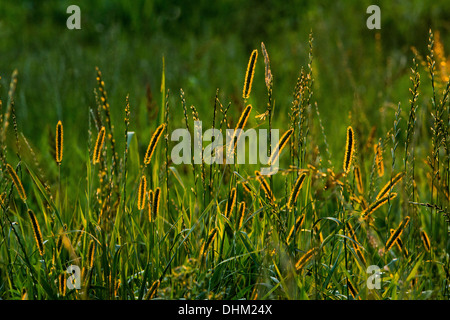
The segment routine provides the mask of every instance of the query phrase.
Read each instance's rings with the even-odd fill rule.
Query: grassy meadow
[[[368,1],[348,1],[340,3],[294,1],[290,5],[275,1],[214,2],[150,1],[80,1],[82,30],[69,30],[66,26],[68,1],[34,1],[0,2],[0,299],[127,300],[159,299],[266,300],[447,300],[450,296],[450,35],[450,2],[381,1],[381,30],[369,30],[366,25]],[[260,173],[265,164],[197,163],[177,164],[171,152],[178,143],[170,138],[175,129],[188,129],[194,151],[194,121],[202,121],[203,131],[213,128],[225,133],[226,129],[279,129],[281,143],[269,137],[267,157],[279,160],[279,172],[269,176]],[[248,141],[244,151],[250,159]],[[208,140],[199,147],[208,150]]]

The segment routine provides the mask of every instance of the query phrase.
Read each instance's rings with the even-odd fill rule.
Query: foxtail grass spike
[[[147,180],[145,175],[143,175],[140,180],[139,188],[138,193],[138,210],[143,210],[145,206],[146,200],[146,194],[147,184]]]
[[[159,280],[155,280],[149,289],[145,297],[145,300],[150,300],[154,298],[160,285],[160,281]]]
[[[144,164],[147,165],[150,163],[153,154],[160,138],[161,137],[166,125],[167,124],[163,123],[157,128],[152,136],[147,149],[144,159]]]
[[[242,186],[245,191],[250,195],[254,194],[253,193],[249,186],[248,187],[248,182],[244,182],[246,181],[242,182]]]
[[[95,246],[96,248],[95,241],[93,240],[91,240],[89,244],[88,251],[88,263],[89,269],[92,269],[94,265],[95,253]]]
[[[240,202],[238,210],[237,221],[237,230],[241,229],[241,227],[242,227],[245,214],[246,205],[245,202]]]
[[[315,248],[312,248],[301,257],[296,264],[295,267],[297,271],[301,270],[306,264],[313,256],[316,250]]]
[[[303,223],[305,215],[304,214],[298,217],[297,218],[294,226],[291,227],[290,231],[286,240],[286,242],[290,243],[289,242],[291,238],[294,233],[295,230],[299,231]]]
[[[161,191],[160,187],[157,187],[153,193],[152,206],[152,214],[155,220],[158,215],[159,207],[160,203],[160,199]]]
[[[44,246],[42,234],[36,217],[34,213],[31,209],[28,209],[28,214],[32,225],[34,237],[41,256],[45,255],[44,254]]]
[[[346,225],[350,238],[353,240],[352,245],[355,252],[358,258],[357,261],[357,262],[360,266],[362,262],[362,266],[360,267],[365,267],[367,263],[366,264],[366,260],[360,248],[360,244],[356,236],[356,234],[350,222],[347,222]],[[358,260],[359,258],[359,262]]]
[[[390,250],[401,235],[403,232],[406,226],[408,225],[410,218],[409,216],[406,216],[402,221],[396,230],[392,233],[390,237],[387,241],[385,247],[385,251],[386,253]]]
[[[423,229],[420,233],[422,241],[426,250],[427,251],[429,252],[431,248],[431,245],[430,240],[427,234]]]
[[[367,263],[362,251],[359,247],[354,247],[355,251],[356,254],[359,260],[359,261],[356,262],[363,268],[365,268],[367,265]]]
[[[234,151],[236,149],[237,145],[237,141],[238,141],[243,130],[247,122],[250,115],[251,109],[252,111],[252,106],[248,105],[244,110],[241,115],[236,126],[231,142],[233,146],[232,150]]]
[[[148,195],[149,204],[148,206],[149,222],[152,222],[153,220],[153,216],[152,212],[153,208],[153,191],[151,190],[149,190]]]
[[[288,208],[291,209],[293,208],[296,203],[297,199],[303,184],[306,177],[306,172],[302,172],[297,178],[294,184],[294,186],[291,192],[288,203]]]
[[[95,145],[93,156],[93,163],[95,166],[95,164],[100,162],[101,153],[104,141],[106,129],[103,125],[99,132],[97,138]]]
[[[275,202],[275,199],[269,185],[265,179],[258,170],[255,173],[256,177],[260,184],[266,196],[272,204],[273,203]]]
[[[63,156],[63,126],[61,121],[58,121],[56,128],[56,160],[57,164],[61,164]]]
[[[58,280],[59,288],[59,292],[61,296],[65,296],[66,294],[66,282],[67,278],[66,277],[66,273],[64,272],[59,275],[59,282]]]
[[[286,145],[294,131],[294,129],[290,128],[292,129],[287,130],[281,138],[275,148],[269,159],[269,165],[271,165],[275,163],[279,157],[283,149]]]
[[[208,235],[208,237],[203,247],[202,254],[205,256],[207,253],[210,247],[211,247],[214,240],[217,234],[218,229],[217,228],[213,228]]]
[[[357,243],[359,243],[356,237],[356,234],[350,222],[347,222],[346,225],[350,238],[354,240]],[[354,246],[357,247],[357,245],[353,243]]]
[[[348,280],[347,283],[349,291],[349,292],[354,300],[355,298],[356,300],[356,298],[358,294],[358,293],[355,287],[351,282],[348,278]]]
[[[395,185],[402,180],[403,176],[404,176],[404,172],[400,172],[389,181],[380,191],[376,197],[376,201],[377,200],[383,197],[392,190]]]
[[[364,188],[363,186],[361,174],[359,166],[355,166],[354,171],[356,183],[359,194],[363,194],[364,192]]]
[[[382,150],[381,145],[380,143],[374,145],[375,160],[376,164],[377,172],[379,177],[382,177],[384,174],[384,166]]]
[[[248,64],[246,73],[243,91],[243,97],[245,100],[248,99],[251,91],[254,73],[256,63],[258,54],[258,52],[255,48],[251,54]]]
[[[16,172],[10,164],[7,164],[6,168],[7,168],[8,173],[10,176],[17,190],[19,195],[23,202],[26,202],[27,199],[25,191],[21,182]]]
[[[202,238],[201,242],[200,251],[199,260],[201,260],[201,262],[204,258],[204,256],[205,242]]]
[[[355,141],[354,132],[351,126],[348,126],[347,131],[347,136],[345,154],[343,167],[344,171],[347,174],[349,172],[351,165],[353,157],[355,146]]]
[[[394,199],[397,195],[397,193],[390,193],[390,194],[383,197],[377,200],[373,203],[368,206],[368,208],[363,211],[362,215],[364,219],[365,219],[375,211],[381,206],[388,202],[390,200]]]
[[[226,206],[225,215],[226,218],[230,218],[232,213],[233,212],[236,200],[236,188],[233,188],[230,193]]]
[[[395,243],[400,252],[404,252],[406,256],[408,256],[408,252],[406,247],[403,244],[403,242],[401,238],[402,237],[398,237]],[[395,231],[395,230],[391,228],[390,230],[391,236]]]

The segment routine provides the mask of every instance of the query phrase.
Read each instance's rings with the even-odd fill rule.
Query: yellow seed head
[[[158,289],[160,285],[160,281],[159,280],[155,280],[149,289],[145,297],[145,300],[149,300],[153,299],[156,294]]]
[[[93,156],[93,162],[94,166],[95,164],[100,162],[100,158],[103,145],[105,136],[105,130],[106,130],[104,126],[103,125],[99,132],[97,138],[95,145]]]
[[[299,194],[303,184],[306,177],[306,172],[302,172],[297,178],[295,182],[289,198],[288,203],[287,205],[289,209],[292,209],[296,203]]]
[[[237,141],[238,141],[247,122],[250,115],[251,109],[252,111],[252,106],[248,105],[244,110],[241,115],[236,126],[233,136],[231,140],[231,141],[233,148],[230,148],[230,150],[235,150],[237,146]]]
[[[65,274],[64,272],[59,275],[59,282],[58,280],[59,287],[59,291],[61,296],[65,296],[66,294],[66,280],[67,282],[66,276],[66,272]]]
[[[32,225],[34,237],[41,256],[45,255],[44,254],[44,246],[42,234],[39,226],[38,222],[34,213],[31,209],[28,209],[28,214]]]
[[[287,242],[289,243],[290,239],[294,233],[299,231],[303,223],[305,215],[300,215],[302,216],[297,217],[295,224],[291,228],[287,238],[286,241]]]
[[[364,219],[365,219],[375,211],[381,206],[388,202],[390,200],[394,199],[397,195],[397,193],[391,193],[387,195],[386,195],[381,198],[377,200],[366,208],[363,212],[362,215]]]
[[[207,241],[206,241],[202,251],[204,256],[207,252],[212,245],[213,242],[217,234],[218,229],[216,228],[215,228],[211,230],[208,236]]]
[[[347,174],[349,172],[351,165],[353,157],[355,146],[355,141],[354,132],[351,126],[348,126],[347,131],[347,136],[345,154],[343,167],[344,171]]]
[[[157,217],[159,212],[160,198],[161,191],[160,187],[157,187],[153,193],[152,206],[152,213],[155,219]]]
[[[22,201],[26,202],[26,198],[27,199],[25,191],[21,182],[16,172],[10,164],[7,164],[6,166],[8,173],[10,176],[17,190]]]
[[[245,202],[240,202],[238,210],[237,228],[238,231],[242,226],[245,214],[246,205]]]
[[[376,161],[377,172],[379,177],[382,177],[384,174],[384,166],[382,150],[380,142],[379,143],[374,145],[374,152],[376,156],[375,162]]]
[[[255,173],[256,177],[260,184],[266,196],[272,204],[273,203],[275,202],[275,199],[269,185],[265,179],[261,174],[259,171],[255,171]]]
[[[356,181],[357,187],[359,194],[363,194],[364,192],[364,191],[361,174],[359,166],[355,166],[354,171],[354,173]]]
[[[354,299],[356,299],[356,297],[358,294],[358,292],[355,287],[351,282],[349,278],[347,283],[348,285],[349,292],[353,298]]]
[[[431,245],[430,240],[427,234],[424,230],[421,230],[420,234],[422,239],[422,241],[426,250],[427,251],[429,252],[431,248]]]
[[[152,136],[145,155],[144,160],[144,164],[147,165],[150,163],[153,154],[156,148],[158,142],[160,138],[161,137],[166,125],[163,123],[157,128]]]
[[[139,188],[138,193],[138,210],[143,210],[145,206],[146,200],[146,196],[147,180],[145,175],[143,175],[140,180]]]
[[[153,205],[153,191],[151,190],[149,190],[148,195],[149,204],[148,208],[149,222],[152,222],[153,220],[152,207],[153,207],[152,203]]]
[[[390,237],[386,243],[384,251],[387,253],[393,246],[399,238],[406,227],[408,225],[410,218],[409,216],[406,216],[402,221],[396,230],[392,233]]]
[[[236,200],[236,188],[233,188],[230,193],[230,195],[227,202],[226,207],[225,213],[225,217],[230,218],[234,208]]]
[[[63,126],[61,121],[58,121],[56,128],[56,162],[59,164],[61,164],[63,156]]]
[[[292,129],[287,130],[277,144],[268,161],[269,165],[271,165],[276,162],[283,149],[286,145],[294,131],[294,129],[290,128]]]
[[[395,185],[399,182],[400,182],[404,175],[404,172],[400,172],[395,176],[381,189],[376,198],[377,200],[383,197],[392,190]]]
[[[258,52],[255,48],[252,52],[249,60],[245,77],[245,79],[243,91],[243,98],[246,100],[249,96],[251,91],[254,73],[256,63],[258,54]]]
[[[296,270],[301,270],[306,264],[313,256],[316,250],[315,248],[312,248],[301,257],[298,261],[295,266]]]
[[[88,251],[88,263],[89,269],[92,269],[93,267],[95,255],[95,246],[96,248],[95,241],[93,240],[91,240],[89,244]]]

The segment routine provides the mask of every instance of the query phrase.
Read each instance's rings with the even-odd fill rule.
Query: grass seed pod
[[[63,126],[61,121],[58,121],[56,128],[56,163],[60,165],[62,161],[63,155]]]
[[[167,124],[163,123],[157,128],[152,136],[147,149],[144,159],[144,164],[147,165],[150,163],[153,154],[157,146],[158,142],[161,137],[166,125]]]
[[[344,171],[347,174],[349,172],[351,165],[353,157],[355,146],[355,141],[354,132],[351,126],[348,126],[347,131],[347,136],[345,154],[343,167]]]
[[[306,264],[313,256],[316,250],[315,248],[312,248],[301,257],[296,264],[295,267],[297,271],[301,270]]]
[[[248,99],[251,91],[254,74],[255,67],[257,59],[258,53],[257,49],[253,50],[249,59],[249,60],[246,72],[244,85],[243,90],[243,97],[245,100]]]
[[[39,250],[40,255],[43,256],[45,252],[44,249],[43,237],[42,236],[41,230],[34,212],[30,209],[27,210],[32,226],[35,241]]]
[[[16,172],[10,164],[7,164],[6,167],[8,173],[13,182],[13,183],[16,188],[19,195],[23,202],[26,202],[27,198],[26,194],[20,179],[19,178]]]
[[[287,205],[289,209],[292,209],[296,203],[297,199],[303,184],[306,177],[306,172],[302,172],[297,178],[292,189]]]
[[[138,210],[143,210],[145,206],[146,200],[146,194],[147,184],[147,180],[145,175],[143,175],[140,180],[139,188],[138,193]]]
[[[97,138],[95,145],[93,156],[93,162],[94,166],[95,164],[100,162],[100,158],[102,149],[104,142],[105,134],[106,130],[104,126],[103,125],[99,132]]]

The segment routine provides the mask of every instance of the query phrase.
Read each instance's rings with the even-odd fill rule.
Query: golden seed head
[[[255,173],[256,177],[260,184],[266,196],[272,204],[273,203],[275,202],[275,199],[269,185],[265,179],[261,174],[259,171],[255,171]]]
[[[36,217],[32,210],[28,208],[28,214],[32,225],[34,237],[41,256],[45,255],[44,254],[44,246],[42,234]]]
[[[303,184],[306,177],[306,172],[302,172],[297,178],[292,189],[288,202],[287,207],[291,210],[294,206],[296,202],[301,189]]]
[[[158,142],[160,138],[161,137],[166,125],[167,124],[163,123],[157,128],[152,136],[145,155],[144,160],[144,164],[147,165],[150,163],[153,154],[156,148]]]
[[[294,131],[295,130],[291,128],[285,132],[277,144],[270,157],[268,163],[270,165],[274,164],[278,159],[283,149],[287,144]]]
[[[95,164],[100,162],[101,151],[103,146],[105,135],[105,130],[106,130],[104,126],[103,125],[99,132],[97,138],[95,145],[93,156],[93,162],[94,166]]]
[[[247,100],[249,96],[251,91],[254,73],[256,63],[258,54],[258,52],[255,48],[251,54],[248,64],[246,73],[243,91],[243,98]]]
[[[63,126],[61,121],[58,121],[56,128],[56,162],[59,164],[61,164],[63,156]]]
[[[146,200],[146,196],[147,180],[145,175],[143,175],[140,180],[139,188],[138,193],[138,210],[143,210],[145,206]]]
[[[25,191],[21,182],[16,172],[9,163],[6,166],[8,173],[10,176],[17,190],[22,201],[26,202],[27,199]]]
[[[355,141],[354,132],[351,126],[348,126],[347,131],[347,137],[345,153],[344,162],[343,168],[345,173],[348,173],[350,169],[354,151],[355,147]]]
[[[374,145],[374,152],[376,156],[376,164],[378,176],[381,177],[384,175],[384,166],[382,150],[381,145],[380,143]]]
[[[153,218],[156,218],[159,212],[160,201],[161,195],[161,191],[160,187],[157,187],[153,193],[152,206],[152,210]]]

